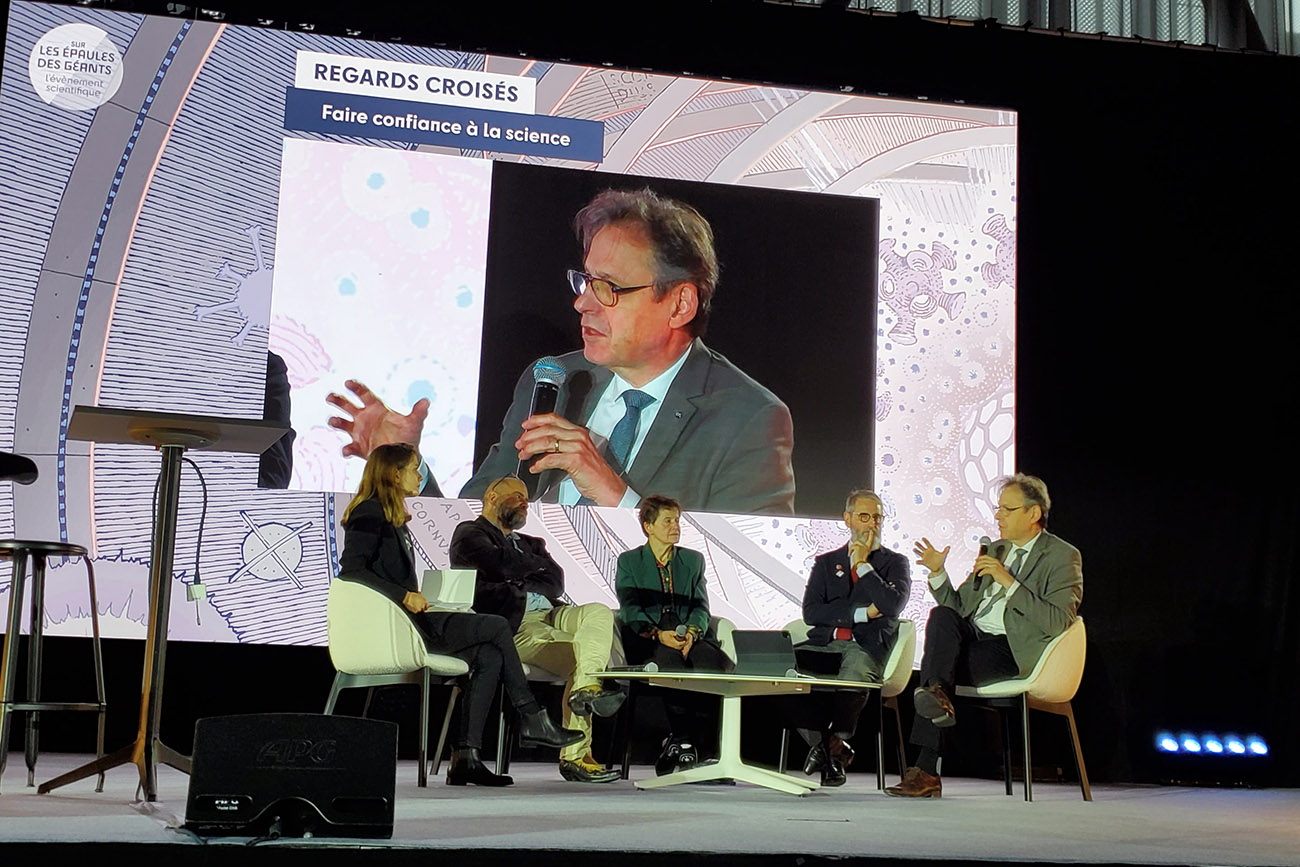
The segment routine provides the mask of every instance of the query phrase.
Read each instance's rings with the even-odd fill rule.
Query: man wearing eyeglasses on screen
[[[942,789],[938,766],[946,730],[957,722],[951,699],[956,683],[978,685],[1027,675],[1034,668],[1047,645],[1074,621],[1082,596],[1081,553],[1072,545],[1045,530],[1051,502],[1045,484],[1036,477],[1019,474],[1004,479],[995,516],[1001,538],[979,554],[967,579],[955,590],[944,567],[949,548],[938,550],[924,537],[914,546],[918,564],[930,570],[929,585],[938,604],[928,618],[918,687],[914,694],[915,718],[910,741],[921,749],[915,766],[907,768],[899,785],[887,788],[885,793],[899,797],[940,798]]]
[[[601,192],[578,214],[574,223],[584,251],[583,269],[568,272],[576,312],[580,315],[583,348],[558,359],[568,375],[555,412],[528,416],[534,382],[531,368],[520,378],[499,439],[460,495],[480,498],[490,481],[513,471],[521,460],[536,481],[532,497],[570,504],[635,507],[642,495],[653,490],[679,500],[689,509],[792,514],[795,487],[791,459],[793,437],[790,411],[777,397],[702,342],[719,273],[711,226],[694,208],[647,190]]]
[[[648,190],[603,191],[576,215],[575,227],[584,252],[583,268],[568,271],[584,347],[557,359],[567,374],[555,412],[529,416],[534,382],[532,366],[519,379],[498,440],[459,496],[481,499],[491,481],[519,471],[533,500],[634,508],[644,493],[652,491],[677,499],[688,509],[748,513],[793,514],[795,483],[791,459],[793,435],[790,411],[779,398],[702,342],[719,273],[711,226],[694,208]],[[326,400],[353,418],[332,417],[328,423],[352,436],[343,453],[364,456],[372,446],[394,438],[417,443],[428,404],[420,401],[409,416],[390,411],[360,382],[346,384],[362,401],[360,408],[338,394]],[[439,496],[430,484],[424,496]]]

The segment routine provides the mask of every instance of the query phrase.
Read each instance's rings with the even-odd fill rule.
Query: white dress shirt
[[[1005,591],[1000,584],[992,580],[981,597],[971,621],[983,633],[991,635],[1006,635],[1004,617],[1007,600],[1020,588],[1020,582],[1016,579]],[[1015,561],[1017,551],[1023,551],[1018,569],[1022,570],[1036,541],[1041,536],[1041,532],[1023,546],[1012,545],[1003,563],[1009,564]],[[929,582],[932,588],[936,590],[949,580],[946,570],[930,573]]]

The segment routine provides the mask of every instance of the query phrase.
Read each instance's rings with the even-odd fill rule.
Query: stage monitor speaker
[[[308,714],[255,714],[204,718],[196,722],[185,827],[201,836],[303,837],[308,836],[391,838],[393,829],[398,726],[388,722],[349,717]]]

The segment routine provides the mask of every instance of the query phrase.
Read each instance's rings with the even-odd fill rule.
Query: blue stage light
[[[1188,733],[1184,733],[1180,735],[1180,742],[1183,750],[1190,753],[1200,753],[1202,748],[1200,741],[1196,738]]]
[[[1222,742],[1217,736],[1211,733],[1208,733],[1202,737],[1202,745],[1208,752],[1216,755],[1224,753],[1224,747]]]
[[[1229,752],[1235,755],[1243,755],[1246,751],[1246,745],[1238,736],[1230,734],[1225,737],[1225,744]]]
[[[1257,755],[1268,755],[1268,748],[1265,742],[1257,736],[1250,736],[1247,741],[1247,747],[1252,754]]]
[[[1157,735],[1156,740],[1156,745],[1158,750],[1166,752],[1175,753],[1179,751],[1179,743],[1169,732],[1162,732]]]

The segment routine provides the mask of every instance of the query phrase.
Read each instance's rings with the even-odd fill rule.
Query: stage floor
[[[851,773],[848,785],[801,798],[747,786],[700,785],[641,792],[628,783],[582,785],[561,781],[554,765],[515,764],[515,786],[505,789],[449,788],[438,778],[422,791],[415,784],[415,764],[399,762],[395,828],[392,841],[363,841],[394,849],[458,850],[481,858],[487,852],[641,853],[694,851],[697,855],[754,856],[793,855],[912,860],[919,859],[1083,863],[1235,865],[1300,865],[1300,790],[1242,790],[1094,785],[1094,803],[1083,803],[1075,786],[1036,783],[1034,803],[1004,795],[999,780],[947,779],[941,801],[892,800],[876,790],[874,772]],[[169,844],[194,847],[198,841],[171,827],[182,823],[188,777],[169,768],[160,768],[159,800],[152,804],[135,803],[135,769],[122,767],[108,774],[104,793],[95,794],[93,778],[41,797],[27,787],[22,753],[12,753],[0,789],[0,850],[11,844]],[[47,754],[40,757],[37,781],[47,780],[86,761],[87,756]],[[651,768],[633,768],[633,779],[652,774]],[[312,848],[331,844],[320,838],[308,842]],[[212,843],[244,843],[235,837]],[[296,845],[287,839],[267,846]]]

